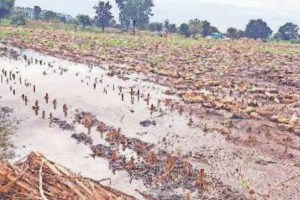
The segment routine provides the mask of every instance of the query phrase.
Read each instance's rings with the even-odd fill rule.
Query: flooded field
[[[167,6],[157,0],[134,0],[92,1],[81,3],[74,1],[36,1],[0,0],[0,200],[28,199],[33,200],[233,200],[300,200],[300,28],[295,22],[294,5],[272,6],[266,10],[261,3],[249,6],[229,0],[225,3],[180,1]],[[218,8],[229,11],[229,15],[214,15],[212,19],[209,9]],[[270,9],[276,9],[273,20],[268,17]],[[189,14],[184,10],[197,9],[202,12]],[[237,8],[245,12],[230,12]]]
[[[119,170],[114,173],[109,167],[109,161],[103,158],[90,156],[92,152],[90,147],[94,145],[108,145],[106,141],[96,127],[88,128],[86,124],[80,122],[76,123],[75,116],[83,112],[90,113],[95,119],[100,120],[109,126],[119,128],[127,138],[137,138],[151,145],[163,148],[170,152],[177,150],[191,151],[193,148],[181,143],[167,145],[164,137],[168,136],[176,138],[195,130],[188,127],[188,121],[186,117],[167,109],[163,104],[162,100],[170,97],[163,94],[166,88],[145,82],[133,76],[120,78],[108,76],[107,66],[93,67],[74,63],[39,54],[32,51],[19,51],[20,55],[17,60],[2,56],[0,63],[2,69],[0,91],[2,95],[1,104],[13,108],[14,114],[21,122],[12,140],[15,146],[16,161],[33,151],[40,152],[57,162],[74,170],[83,175],[99,180],[104,180],[111,183],[113,187],[133,195],[137,195],[136,189],[148,191],[141,180],[132,180],[125,170]],[[117,153],[129,160],[139,158],[134,150],[119,148]],[[88,136],[89,142],[80,140]]]
[[[0,104],[13,108],[13,117],[20,120],[16,133],[12,138],[16,156],[12,161],[17,161],[33,151],[39,152],[56,162],[61,164],[84,176],[99,180],[103,183],[141,199],[148,194],[160,199],[181,199],[191,193],[195,198],[246,199],[245,193],[250,196],[255,194],[251,188],[260,188],[257,195],[262,199],[269,195],[270,184],[275,181],[282,181],[286,175],[285,170],[289,172],[289,177],[294,177],[300,172],[296,162],[299,157],[299,150],[294,148],[287,151],[284,146],[276,150],[283,152],[281,158],[274,158],[270,152],[273,142],[264,143],[262,148],[258,150],[250,147],[243,147],[231,142],[227,142],[222,134],[214,132],[210,132],[197,127],[201,120],[184,107],[177,109],[181,101],[177,96],[167,95],[173,89],[149,82],[150,78],[134,73],[127,74],[126,65],[120,65],[118,73],[111,70],[109,65],[94,66],[75,63],[45,55],[29,50],[14,49],[18,55],[13,58],[9,56],[3,56],[0,60],[1,79],[0,90],[1,97]],[[285,191],[285,195],[297,196],[297,188],[291,188]],[[278,172],[278,167],[283,170]]]

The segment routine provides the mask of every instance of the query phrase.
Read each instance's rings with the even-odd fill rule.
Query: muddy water
[[[76,110],[81,110],[95,114],[98,119],[113,127],[121,128],[122,132],[126,137],[137,138],[148,143],[162,147],[171,152],[181,151],[186,153],[194,148],[179,142],[179,136],[189,135],[194,130],[188,126],[188,118],[165,107],[162,102],[158,104],[158,100],[162,100],[170,97],[163,94],[167,88],[143,81],[143,77],[124,74],[122,78],[107,76],[109,66],[91,67],[86,65],[74,63],[44,55],[31,51],[20,51],[21,56],[16,60],[5,57],[0,58],[0,70],[7,70],[7,77],[3,76],[3,81],[0,85],[1,104],[14,108],[14,115],[21,120],[16,135],[12,138],[16,147],[15,152],[18,156],[14,161],[26,156],[32,151],[38,151],[53,160],[85,176],[98,180],[110,178],[113,187],[140,198],[135,191],[138,187],[139,191],[147,191],[142,182],[134,180],[130,183],[130,179],[126,172],[118,172],[114,173],[109,169],[107,160],[99,158],[92,158],[90,148],[83,144],[79,144],[70,137],[73,133],[88,132],[83,126],[73,123]],[[54,118],[59,118],[74,126],[73,130],[63,130],[50,122],[49,118],[50,112]],[[94,145],[106,143],[94,128],[90,131]],[[176,141],[164,146],[161,141],[167,136],[173,136]],[[141,126],[140,122],[146,120],[156,121],[156,125],[151,125],[147,127]],[[121,153],[128,158],[136,156],[134,152],[127,150]],[[40,108],[36,114],[32,108],[37,100]],[[152,104],[162,111],[151,112],[150,108]],[[27,107],[22,99],[22,94],[28,97]],[[66,117],[63,111],[64,103],[69,109]],[[130,95],[131,91],[140,92],[140,99],[135,95]],[[12,76],[11,81],[9,75],[10,71],[16,75],[15,80]],[[52,101],[57,99],[57,107],[55,110]],[[47,92],[50,98],[47,103],[44,97]],[[31,58],[34,63],[27,64]],[[43,119],[43,110],[45,114],[45,119]],[[149,102],[145,101],[149,96]],[[107,180],[104,184],[109,184]],[[24,55],[28,58],[26,61]]]
[[[81,125],[73,123],[75,114],[77,109],[95,114],[98,120],[103,121],[106,125],[121,129],[123,134],[131,138],[136,138],[151,144],[155,144],[155,148],[164,149],[173,154],[187,154],[192,150],[193,156],[189,159],[198,169],[204,168],[206,172],[212,174],[234,188],[243,189],[242,183],[249,184],[262,194],[269,190],[270,186],[274,185],[299,174],[299,167],[295,166],[296,161],[278,159],[267,152],[273,149],[274,144],[267,141],[262,145],[263,151],[254,148],[241,146],[228,142],[218,133],[205,133],[199,129],[188,126],[189,118],[188,114],[181,115],[175,111],[171,112],[170,107],[165,107],[162,102],[160,106],[161,111],[151,113],[150,108],[151,104],[157,107],[158,99],[172,98],[164,94],[167,88],[143,81],[144,77],[140,75],[132,75],[122,74],[122,78],[108,76],[108,66],[104,65],[91,68],[87,65],[77,64],[29,51],[23,51],[28,58],[42,60],[43,64],[29,64],[21,57],[17,60],[9,59],[5,57],[0,59],[0,70],[11,71],[16,74],[16,79],[5,82],[8,76],[3,78],[3,83],[0,83],[0,104],[14,109],[14,117],[22,120],[13,139],[16,148],[17,160],[25,156],[32,151],[39,151],[51,159],[83,175],[98,180],[110,178],[113,187],[142,199],[134,190],[149,191],[141,181],[133,180],[132,184],[126,172],[118,171],[114,174],[109,168],[109,162],[104,159],[90,157],[91,151],[89,145],[79,144],[70,137],[74,133],[87,133],[87,129]],[[55,124],[50,125],[48,117],[50,113],[56,118],[63,120],[74,126],[74,129],[64,131]],[[107,143],[93,127],[91,134],[94,145]],[[292,186],[290,190],[286,189],[283,194],[291,199],[300,193]],[[213,185],[208,191],[212,197],[219,197],[224,200],[223,191],[214,193]],[[155,126],[143,127],[140,122],[147,119],[157,122]],[[128,158],[136,157],[135,152],[128,150],[120,152]],[[132,103],[130,87],[135,93],[139,90],[141,94],[140,100],[134,95]],[[38,99],[40,109],[36,116],[32,108]],[[276,164],[261,165],[255,163],[262,159]],[[63,111],[63,103],[68,106],[68,114],[65,118]],[[23,93],[29,100],[27,107],[21,97]],[[52,104],[53,99],[57,99],[58,104],[56,111]],[[298,151],[288,150],[294,154],[296,160],[299,155]],[[48,104],[45,101],[44,97],[47,92],[50,98]],[[274,146],[280,150],[285,151],[285,146]],[[149,104],[144,100],[150,94]],[[41,118],[43,109],[45,113],[45,120]],[[179,189],[176,193],[183,193],[183,189]],[[33,93],[33,85],[37,87]],[[123,88],[120,95],[119,87]],[[15,96],[10,89],[15,90]],[[122,102],[122,92],[125,96]],[[93,84],[97,82],[95,90]],[[106,180],[103,184],[110,184]],[[25,87],[25,82],[30,85]],[[19,80],[21,76],[21,84]]]
[[[99,180],[105,179],[102,183],[142,199],[136,190],[155,194],[156,190],[145,186],[142,180],[132,180],[127,172],[121,170],[113,173],[109,165],[109,161],[100,157],[93,158],[90,146],[80,143],[71,138],[72,134],[84,133],[88,135],[88,131],[83,125],[74,122],[74,117],[77,113],[82,111],[94,114],[98,120],[103,122],[108,126],[121,129],[122,134],[129,138],[137,138],[146,143],[153,144],[155,149],[163,149],[174,155],[190,155],[189,160],[196,169],[205,169],[213,185],[207,191],[206,197],[215,197],[226,198],[218,195],[228,192],[233,199],[235,194],[234,190],[224,191],[228,188],[241,189],[241,181],[250,179],[255,181],[257,188],[266,188],[265,180],[272,181],[274,177],[266,178],[267,173],[276,171],[276,166],[268,166],[268,169],[260,169],[252,162],[247,161],[250,156],[252,160],[265,155],[258,152],[254,155],[248,148],[241,148],[234,144],[226,142],[220,133],[206,133],[199,129],[188,125],[190,117],[188,111],[184,111],[182,115],[164,104],[162,100],[171,98],[175,101],[180,101],[176,97],[163,94],[169,89],[143,80],[149,77],[133,74],[126,74],[126,69],[118,76],[109,76],[109,66],[105,65],[91,67],[87,65],[75,63],[26,50],[18,53],[22,54],[17,60],[6,57],[0,58],[0,70],[7,70],[7,75],[0,84],[0,104],[14,109],[14,117],[21,120],[13,140],[17,157],[12,162],[21,159],[32,151],[40,152],[50,159],[84,176]],[[107,141],[102,138],[93,126],[90,135],[93,141],[92,145],[104,144],[108,146]],[[128,162],[133,156],[137,161],[136,152],[129,149],[124,150],[120,148],[119,153],[125,156]],[[66,122],[71,128],[50,123],[49,116],[51,112],[53,117]],[[185,192],[184,188],[172,189],[167,192],[169,197],[174,194],[183,196]],[[146,119],[156,123],[145,127],[140,124]],[[220,178],[224,183],[214,185],[215,181],[212,177]],[[36,114],[32,108],[38,100],[39,110]],[[28,96],[27,107],[22,99],[22,95]],[[68,106],[67,117],[63,111],[63,104]],[[14,80],[10,80],[10,71],[16,76]],[[52,101],[57,99],[57,106],[55,110]],[[150,108],[152,104],[158,110],[152,112]],[[49,99],[47,103],[44,97],[48,93]],[[278,174],[278,179],[281,180],[284,174]],[[241,168],[243,178],[239,178],[240,174]],[[139,90],[140,98],[136,97]],[[194,118],[195,125],[199,122]],[[145,101],[149,95],[149,102]],[[158,107],[158,100],[162,101]],[[43,110],[45,114],[45,119],[43,119]],[[28,59],[23,59],[25,54]]]

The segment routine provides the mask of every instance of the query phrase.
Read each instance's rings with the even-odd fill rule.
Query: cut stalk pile
[[[2,163],[0,163],[0,195],[1,199],[40,199],[44,200],[51,199],[58,199],[62,200],[67,199],[106,200],[133,200],[134,198],[110,188],[106,187],[95,181],[90,179],[81,177],[67,169],[49,160],[39,153],[31,153],[28,157],[26,161],[17,164],[13,166]]]

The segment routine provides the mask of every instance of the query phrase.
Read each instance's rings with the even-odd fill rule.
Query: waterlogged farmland
[[[160,38],[156,36],[134,36],[115,33],[106,34],[35,28],[4,28],[6,42],[2,49],[3,54],[0,60],[1,80],[0,88],[1,106],[11,108],[13,117],[20,120],[11,139],[15,147],[16,161],[33,151],[40,152],[55,161],[83,175],[103,182],[136,198],[183,199],[190,195],[196,199],[208,199],[213,198],[228,199],[265,198],[276,199],[284,197],[296,200],[299,196],[300,117],[299,74],[300,65],[299,46],[281,43],[264,43],[256,41],[222,41],[185,39],[178,37]]]

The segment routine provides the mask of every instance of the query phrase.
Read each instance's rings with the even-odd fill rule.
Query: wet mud
[[[21,121],[14,140],[17,155],[24,156],[31,150],[39,151],[72,169],[99,180],[110,178],[114,187],[141,198],[146,195],[159,199],[183,199],[187,194],[197,199],[244,199],[255,196],[267,199],[270,192],[262,191],[269,189],[260,178],[277,170],[279,164],[281,170],[288,169],[291,177],[295,177],[300,168],[296,166],[300,150],[294,145],[287,148],[285,142],[280,148],[273,150],[268,147],[273,145],[273,138],[270,143],[265,143],[269,135],[258,138],[250,134],[241,138],[238,131],[247,127],[242,120],[249,117],[238,112],[232,115],[215,108],[218,101],[210,99],[209,92],[204,90],[199,93],[179,93],[180,89],[176,89],[178,96],[174,96],[174,89],[150,82],[150,78],[120,70],[112,70],[109,65],[78,64],[33,52],[16,50],[17,54],[1,56],[1,78],[0,91],[3,96],[0,103],[15,108],[14,113]],[[230,129],[224,129],[224,125],[211,123],[222,119],[221,114],[228,115]],[[278,173],[276,177],[265,178],[266,182],[281,181],[285,174]],[[206,109],[206,115],[199,119],[199,110]],[[204,99],[205,103],[200,108],[194,104]],[[260,186],[264,189],[256,192],[252,189]],[[291,188],[291,196],[297,194],[296,189]],[[249,132],[263,127],[253,127]],[[256,170],[261,172],[253,175]],[[224,104],[225,111],[228,104]]]

